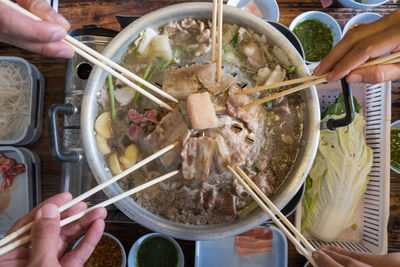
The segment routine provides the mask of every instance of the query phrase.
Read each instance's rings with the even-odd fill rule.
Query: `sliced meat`
[[[239,43],[239,51],[246,56],[245,65],[245,67],[248,71],[256,73],[259,69],[265,67],[267,62],[264,54],[263,51],[255,41],[251,40],[247,40]]]
[[[235,197],[232,193],[228,192],[223,192],[218,194],[216,200],[215,204],[215,208],[224,213],[228,215],[235,215],[236,213]]]
[[[218,121],[211,99],[210,95],[207,91],[203,93],[199,93],[190,95],[187,99],[187,108],[189,116],[190,121],[193,129],[200,130],[217,127],[218,125]]]
[[[172,111],[162,118],[156,127],[154,131],[149,134],[145,139],[145,140],[154,152],[159,150],[179,140],[180,144],[170,151],[160,156],[160,160],[164,166],[169,167],[175,162],[179,159],[180,152],[182,147],[190,136],[190,132],[188,127],[184,121],[182,116],[180,112],[176,111]]]
[[[190,137],[187,141],[181,153],[182,167],[182,171],[184,179],[190,179],[197,178],[206,181],[208,177],[213,156],[216,144],[214,140],[208,137],[200,137],[198,138],[194,137]]]
[[[254,181],[257,186],[264,194],[269,195],[272,193],[272,190],[270,185],[268,181],[267,174],[263,173],[259,173],[254,179]],[[268,173],[271,173],[268,175],[273,175],[272,172],[269,171]]]
[[[198,91],[198,85],[196,73],[195,65],[185,67],[181,68],[173,67],[169,67],[164,73],[162,89],[169,94],[176,98],[181,100],[185,100],[188,96]]]
[[[219,128],[209,129],[206,131],[206,135],[215,139],[217,144],[214,156],[214,162],[219,171],[222,172],[227,170],[227,164],[234,166],[238,165],[239,166],[244,164],[249,154],[251,148],[251,144],[245,140],[249,132],[244,127],[240,132],[231,125],[227,124]]]
[[[128,136],[130,140],[135,141],[139,139],[141,132],[142,134],[143,128],[136,124],[132,123],[128,128],[127,132],[127,136]]]
[[[211,63],[201,64],[195,64],[196,71],[199,82],[209,91],[213,93],[218,90],[219,85],[218,84],[216,80],[216,63],[214,62],[209,62]]]
[[[137,110],[133,109],[129,109],[128,114],[128,119],[132,122],[139,125],[143,124],[148,122],[157,123],[157,121],[158,111],[153,109],[145,112],[144,114],[140,114]]]
[[[263,15],[261,11],[257,5],[253,0],[250,0],[247,4],[240,8],[247,11],[261,18],[263,18]]]
[[[235,179],[234,181],[233,179],[233,186],[237,195],[240,197],[247,197],[248,195],[247,191],[246,191],[240,183]]]
[[[270,252],[272,249],[272,242],[273,236],[272,231],[268,228],[256,228],[240,235],[236,236],[235,249],[237,254],[242,255],[249,255],[253,254]]]
[[[212,209],[215,207],[217,196],[217,191],[215,187],[207,183],[203,183],[201,188],[199,192],[199,197],[198,206],[199,208]]]
[[[16,159],[8,158],[2,153],[0,153],[0,169],[2,176],[4,180],[1,189],[0,193],[2,192],[12,185],[14,178],[19,175],[26,172],[26,167],[25,165],[21,163],[17,163]]]
[[[247,126],[252,132],[256,132],[265,114],[264,109],[259,105],[254,105],[246,109],[241,106],[251,103],[253,100],[249,95],[243,94],[239,95],[231,95],[227,98],[226,105],[226,109],[228,114],[237,118],[242,121],[246,122]]]

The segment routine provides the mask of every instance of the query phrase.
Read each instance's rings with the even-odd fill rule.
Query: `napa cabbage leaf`
[[[306,191],[302,201],[303,213],[302,230],[307,229],[308,232],[318,239],[329,242],[335,240],[342,231],[354,224],[353,215],[360,199],[366,189],[369,178],[368,174],[372,168],[373,152],[367,145],[363,133],[365,122],[364,118],[360,114],[356,113],[355,119],[349,126],[337,128],[335,131],[323,130],[321,132],[319,145],[316,157],[306,183]],[[341,115],[327,115],[323,120],[336,119]]]

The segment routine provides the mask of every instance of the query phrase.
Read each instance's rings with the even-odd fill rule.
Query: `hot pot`
[[[138,223],[154,231],[178,238],[190,240],[204,240],[222,238],[238,234],[248,230],[268,220],[268,216],[262,210],[257,210],[246,217],[227,224],[211,225],[190,225],[171,221],[153,214],[140,206],[131,198],[126,198],[116,203],[117,207],[126,215]],[[281,209],[292,199],[304,182],[314,160],[318,144],[320,129],[320,113],[317,93],[314,86],[302,92],[301,96],[305,103],[305,118],[302,145],[298,157],[287,178],[272,198],[273,202]],[[140,18],[120,32],[102,53],[116,62],[120,60],[132,42],[138,37],[139,33],[148,27],[158,27],[174,20],[179,20],[186,17],[211,19],[212,7],[211,3],[195,3],[191,2],[167,7],[150,13]],[[112,177],[105,160],[97,148],[95,137],[94,122],[98,114],[98,108],[97,97],[106,80],[107,73],[98,67],[94,67],[88,80],[82,104],[81,117],[81,129],[86,159],[98,183],[102,183]],[[224,10],[224,22],[236,23],[252,29],[257,33],[266,35],[269,43],[278,45],[286,53],[296,69],[299,77],[309,75],[308,70],[300,55],[287,39],[271,25],[255,16],[239,9],[226,6]],[[113,197],[123,192],[118,183],[103,189],[108,197]]]

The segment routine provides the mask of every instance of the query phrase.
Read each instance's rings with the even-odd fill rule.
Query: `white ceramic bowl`
[[[400,120],[396,121],[391,124],[391,130],[394,129],[400,129]],[[400,169],[396,169],[398,168],[391,166],[393,165],[390,165],[390,169],[398,173],[400,173]]]
[[[373,22],[380,19],[382,16],[382,15],[372,12],[366,12],[357,15],[350,19],[346,24],[343,30],[343,35],[345,35],[348,30],[353,26],[357,24],[364,23],[364,24]]]
[[[151,233],[143,236],[136,241],[131,248],[128,255],[128,267],[136,267],[138,266],[137,257],[137,253],[140,246],[143,242],[145,240],[151,237],[158,236],[162,237],[168,240],[173,243],[176,247],[178,251],[178,262],[177,267],[184,267],[184,256],[182,250],[180,246],[176,241],[176,240],[168,236],[158,233]]]
[[[363,2],[361,3],[357,2],[353,0],[338,0],[342,5],[346,7],[363,9],[372,8],[383,4],[387,2],[389,0],[360,0]]]
[[[123,257],[123,261],[121,267],[125,267],[126,265],[126,253],[124,248],[120,241],[114,236],[108,233],[104,232],[103,235],[111,238],[117,242],[122,251]],[[83,235],[73,246],[72,248],[74,249],[84,237]]]
[[[280,13],[279,12],[279,8],[277,3],[276,0],[253,0],[257,6],[260,10],[263,16],[262,18],[267,20],[271,20],[277,22],[278,22]],[[227,2],[227,6],[228,5],[240,8],[244,6],[250,2],[250,0],[230,0]]]
[[[317,11],[308,11],[297,16],[291,23],[289,27],[289,28],[292,32],[296,25],[306,20],[313,19],[318,20],[325,24],[332,30],[333,38],[333,46],[334,46],[341,40],[342,36],[342,31],[339,25],[335,19],[329,15],[323,12]],[[305,61],[308,63],[319,63],[317,62]]]

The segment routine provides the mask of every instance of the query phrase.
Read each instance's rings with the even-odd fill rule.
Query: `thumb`
[[[400,78],[400,64],[381,64],[378,65],[357,69],[351,72],[346,78],[347,82],[352,83],[358,83],[360,82],[368,84],[374,84],[383,82],[391,80],[395,80]]]
[[[57,252],[58,254],[58,240],[60,232],[60,216],[57,205],[52,204],[46,204],[36,213],[34,221],[31,232],[31,236],[32,252],[31,262],[32,266],[52,266],[58,259]]]
[[[17,0],[18,4],[24,8],[30,11],[44,20],[51,22],[57,23],[65,28],[65,30],[69,30],[70,26],[69,22],[61,15],[54,10],[45,0]]]

